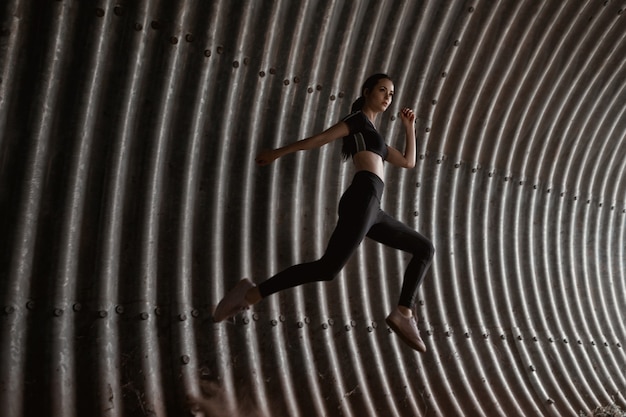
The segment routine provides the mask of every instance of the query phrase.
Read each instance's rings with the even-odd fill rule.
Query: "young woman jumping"
[[[415,115],[410,108],[402,108],[401,118],[406,134],[404,153],[387,145],[375,126],[377,115],[388,109],[394,94],[394,84],[387,74],[375,74],[368,78],[362,86],[361,95],[353,104],[352,113],[333,126],[321,133],[277,149],[260,152],[256,159],[257,164],[264,166],[281,157],[297,151],[317,148],[343,137],[342,153],[346,159],[351,157],[356,171],[351,184],[341,198],[338,210],[339,218],[324,254],[319,260],[292,266],[275,275],[257,286],[247,279],[243,279],[219,302],[214,313],[214,321],[218,322],[235,315],[240,311],[279,291],[315,281],[330,281],[337,275],[366,236],[380,243],[413,254],[407,267],[398,304],[386,319],[387,324],[412,348],[423,353],[427,350],[420,336],[416,318],[411,314],[417,291],[432,261],[435,250],[430,240],[384,212],[381,208],[381,200],[384,187],[383,176],[384,162],[403,168],[414,168],[416,160]]]

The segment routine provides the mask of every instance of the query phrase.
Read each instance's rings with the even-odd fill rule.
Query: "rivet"
[[[335,95],[331,95],[330,98],[331,101],[335,101],[336,100],[336,96]]]
[[[530,365],[529,368],[531,372],[535,372],[535,370],[536,370],[534,366]]]
[[[414,211],[413,215],[415,216],[413,217],[418,217],[419,216],[419,212],[418,211]]]
[[[187,320],[187,317],[185,313],[180,313],[178,316],[179,321],[183,321]]]
[[[596,346],[595,341],[592,341],[590,342],[592,346],[595,346],[595,344]]]
[[[470,333],[469,332],[465,332],[465,334],[464,334],[466,338],[470,338]]]
[[[303,328],[304,327],[304,323],[302,321],[298,321],[297,323],[297,327],[299,328]]]
[[[31,311],[35,309],[36,305],[36,304],[33,300],[29,300],[26,304],[26,308]]]
[[[608,347],[610,345],[606,342],[604,342],[604,346]]]
[[[460,41],[459,43],[459,40],[456,40],[455,39],[454,44],[455,47],[459,45]]]
[[[507,337],[503,334],[500,335],[501,340],[505,340],[506,338]]]
[[[259,315],[256,313],[254,313],[252,317],[254,321],[258,321],[259,319]]]
[[[367,329],[367,331],[371,333],[373,330],[374,329],[370,326],[368,326]]]
[[[441,78],[445,78],[447,76],[447,72],[442,72],[441,76],[443,77]]]
[[[568,341],[565,337],[563,340],[563,343],[567,344],[568,342]]]
[[[437,104],[437,100],[435,99],[433,99],[432,102],[433,105],[436,105]]]
[[[523,339],[522,335],[518,335],[517,338],[517,339],[521,341],[522,339],[523,341]]]
[[[114,14],[118,16],[122,16],[124,13],[124,8],[122,6],[118,5],[114,7]]]
[[[339,92],[338,94],[338,98],[340,98],[340,99],[344,97],[345,96],[344,92]]]
[[[259,75],[261,78],[266,76],[266,75],[265,71],[261,71],[260,70]]]
[[[551,193],[551,189],[547,189],[547,192],[548,194]]]
[[[587,200],[587,202],[585,203],[590,204],[591,202],[591,200]]]
[[[105,310],[101,310],[98,312],[98,316],[101,318],[106,318],[108,316],[108,312]]]
[[[296,76],[297,77],[294,77],[293,81],[296,85],[297,84],[300,82],[300,78]]]
[[[488,339],[489,337],[489,333],[483,333],[482,337],[485,339]]]
[[[322,328],[324,329],[328,329],[328,327],[329,327],[327,323],[322,323]]]
[[[439,164],[441,164],[442,160],[441,162],[441,159],[437,159],[436,163]]]
[[[156,30],[160,29],[160,25],[158,21],[154,21],[154,19],[151,23],[151,28],[155,30]]]
[[[574,201],[577,201],[578,197],[576,196],[574,196],[573,200],[574,198]]]
[[[155,314],[158,316],[160,316],[162,313],[162,309],[160,307],[156,307],[154,310]]]
[[[232,65],[234,69],[235,68],[239,68],[240,65],[238,61],[234,61]]]
[[[582,341],[581,340],[577,340],[577,343],[580,345],[582,345]]]
[[[347,323],[344,327],[346,331],[350,331],[351,330],[351,326],[348,324]]]
[[[250,319],[248,317],[244,317],[243,319],[243,323],[244,325],[248,325],[250,323]]]
[[[143,25],[142,24],[137,22],[138,23],[135,23],[134,27],[136,31],[141,31],[143,29]]]
[[[148,320],[149,316],[150,315],[146,312],[142,312],[140,315],[140,319],[146,321],[144,320]]]
[[[508,176],[504,178],[504,181],[507,182],[509,181],[509,177]]]
[[[433,333],[431,329],[427,329],[429,330],[426,330],[426,334],[429,336],[432,336]]]
[[[371,327],[375,329],[377,328],[377,324],[376,322],[372,322],[371,325]]]
[[[351,327],[356,327],[356,321],[352,320],[350,322]]]
[[[189,33],[185,35],[185,40],[190,43],[194,41],[194,36],[190,33]]]
[[[206,49],[204,52],[205,57],[211,57],[211,53],[212,54],[210,49]]]
[[[190,357],[187,355],[182,355],[181,358],[181,362],[186,365],[187,364],[190,362]]]
[[[551,337],[547,340],[551,343],[555,342],[553,341],[555,340]]]
[[[121,314],[125,313],[124,312],[124,307],[121,305],[117,305],[115,309],[116,313]]]
[[[455,168],[459,168],[460,167],[460,163],[456,163],[455,166]]]
[[[425,132],[428,133],[432,130],[431,129],[427,127],[426,129],[425,127]]]
[[[599,203],[599,207],[603,207],[603,203]]]
[[[549,398],[548,397],[547,402],[549,405],[550,405],[554,404],[554,400],[553,400]]]
[[[470,7],[468,10],[469,13],[473,13],[474,11],[474,7]]]
[[[533,185],[533,189],[535,189],[535,190],[539,187],[536,185],[537,184]]]
[[[4,309],[4,313],[8,315],[13,313],[15,310],[16,309],[12,306],[6,306]]]
[[[420,160],[422,160],[426,157],[425,156],[424,154],[420,154],[419,158],[420,156]]]
[[[488,175],[489,177],[493,177],[493,172],[489,172]]]
[[[200,316],[200,311],[197,309],[193,309],[191,312],[192,317],[197,318]]]
[[[538,342],[538,338],[535,336],[533,336],[532,339],[534,342]]]
[[[622,347],[620,343],[616,343],[616,347],[621,348]]]
[[[272,326],[277,326],[278,322],[277,320],[273,319],[272,319],[270,323],[271,323]]]
[[[623,9],[621,9],[618,11],[618,15],[621,15],[623,13]]]
[[[279,318],[280,322],[285,322],[286,320],[286,319],[284,315],[279,315]]]
[[[275,75],[277,71],[276,70],[275,68],[270,68],[269,72],[271,75]]]
[[[316,90],[318,91],[321,91],[323,89],[322,85],[317,84],[319,85],[316,86]]]
[[[76,313],[77,312],[81,311],[82,307],[83,306],[79,303],[74,303],[73,305],[73,309]]]
[[[520,181],[519,184],[520,186],[524,184],[523,181]]]
[[[285,79],[283,82],[284,85],[287,86],[291,83],[290,82],[288,79]]]
[[[305,317],[304,319],[304,323],[309,324],[310,324],[310,320],[311,321],[309,317]]]
[[[312,87],[308,87],[307,92],[310,94],[314,92],[314,89]]]
[[[99,8],[97,8],[96,11],[96,16],[101,17],[103,17],[105,15],[105,11],[103,9]]]
[[[477,172],[477,168],[473,167],[475,168],[472,168],[472,173],[476,173]]]
[[[57,308],[55,310],[54,308],[53,314],[55,317],[59,317],[63,315],[64,311],[63,309]]]
[[[445,332],[446,337],[451,337],[451,333],[449,330]]]

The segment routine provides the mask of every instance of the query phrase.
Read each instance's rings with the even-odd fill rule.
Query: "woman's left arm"
[[[401,119],[405,128],[406,136],[405,148],[404,153],[388,145],[388,149],[387,162],[399,167],[406,168],[411,168],[415,167],[416,159],[416,139],[414,122],[415,124],[415,114],[410,108],[403,108],[401,112]]]

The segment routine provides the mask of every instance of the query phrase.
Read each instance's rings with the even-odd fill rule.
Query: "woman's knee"
[[[414,256],[418,256],[425,260],[426,262],[430,262],[434,257],[436,250],[434,244],[429,239],[424,239],[420,244],[415,247]]]

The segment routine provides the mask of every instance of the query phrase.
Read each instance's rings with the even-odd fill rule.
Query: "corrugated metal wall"
[[[428,1],[54,0],[5,0],[0,7],[0,279],[0,407],[3,416],[187,416],[188,398],[202,398],[200,405],[208,416],[574,416],[613,402],[624,407],[626,386],[626,279],[626,21],[624,0]],[[266,168],[255,167],[254,158],[259,149],[280,146],[326,128],[347,113],[366,75],[380,71],[391,73],[397,86],[394,104],[379,125],[392,145],[402,146],[401,125],[395,115],[404,104],[416,109],[419,161],[412,171],[387,168],[384,209],[433,239],[438,253],[419,294],[420,324],[429,352],[421,356],[408,349],[385,327],[384,318],[397,301],[406,256],[366,241],[336,281],[300,287],[270,298],[230,323],[212,324],[211,311],[224,293],[244,275],[260,281],[290,264],[319,257],[333,227],[339,197],[352,177],[350,164],[340,162],[339,145],[287,157]]]

